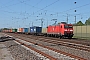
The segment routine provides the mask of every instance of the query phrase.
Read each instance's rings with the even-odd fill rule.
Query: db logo
[[[53,30],[54,32],[54,27]]]
[[[66,30],[69,31],[69,30],[70,29]]]

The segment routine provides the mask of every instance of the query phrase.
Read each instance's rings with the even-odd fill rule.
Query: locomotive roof
[[[62,24],[68,24],[65,22],[61,22],[60,24],[56,24],[50,25],[48,26],[54,26]]]
[[[61,22],[61,24],[68,24],[65,22]]]

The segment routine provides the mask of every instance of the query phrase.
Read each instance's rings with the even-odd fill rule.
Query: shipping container
[[[12,29],[12,32],[17,32],[17,29]]]
[[[10,29],[8,29],[8,32],[10,32]]]
[[[23,28],[23,32],[26,33],[30,32],[29,31],[29,28]]]
[[[30,27],[30,33],[41,33],[42,31],[42,27],[38,27],[34,26],[35,27]]]
[[[10,32],[12,32],[12,29],[10,29]]]
[[[18,28],[18,32],[23,32],[23,28]]]
[[[42,28],[42,33],[47,33],[47,28]]]
[[[17,32],[19,32],[19,28],[18,27]]]

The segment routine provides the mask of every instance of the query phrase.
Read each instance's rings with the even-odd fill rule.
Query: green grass
[[[86,40],[90,40],[90,37],[85,37],[77,36],[73,36],[73,38],[76,38]]]

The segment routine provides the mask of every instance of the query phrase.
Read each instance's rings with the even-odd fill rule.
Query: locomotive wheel
[[[62,37],[63,36],[60,36],[60,40]]]
[[[56,34],[56,38],[59,38],[58,34],[57,36]]]
[[[67,37],[70,39],[72,39],[72,37]]]

